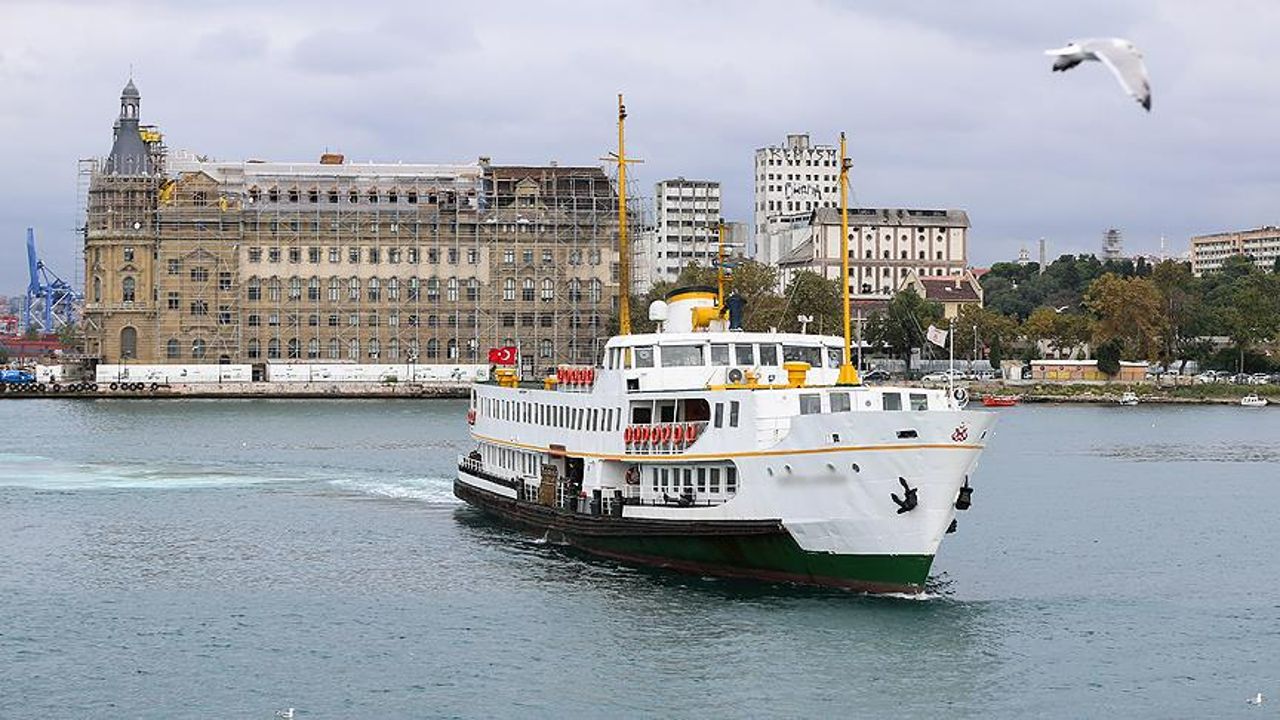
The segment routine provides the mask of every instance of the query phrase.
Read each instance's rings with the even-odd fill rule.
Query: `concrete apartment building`
[[[788,233],[770,232],[770,224],[789,224],[789,220],[810,215],[815,209],[839,207],[839,161],[837,147],[811,144],[809,134],[789,134],[784,146],[769,146],[755,150],[754,191],[753,257],[762,263],[776,264],[793,249]]]
[[[713,267],[719,251],[719,237],[718,224],[722,216],[720,183],[714,181],[677,178],[655,183],[655,221],[642,232],[635,258],[635,293],[645,293],[657,282],[674,281],[685,267],[695,263],[702,267]],[[726,222],[726,256],[743,255],[747,243],[745,223]]]
[[[853,296],[864,299],[886,299],[901,289],[912,273],[921,278],[964,274],[967,264],[967,233],[970,225],[964,210],[849,208],[850,283]],[[840,237],[841,217],[839,208],[821,208],[815,211],[812,222],[789,229],[796,246],[778,262],[783,289],[799,271],[811,271],[832,279],[841,277]]]
[[[1250,257],[1258,267],[1269,271],[1273,268],[1276,258],[1280,256],[1280,228],[1273,226],[1265,226],[1250,230],[1234,231],[1197,236],[1191,239],[1191,262],[1194,275],[1199,276],[1206,272],[1211,272],[1221,269],[1224,260],[1235,255],[1245,255]]]
[[[86,352],[103,362],[176,363],[264,363],[274,361],[484,363],[488,347],[518,344],[526,372],[540,373],[560,362],[587,363],[597,358],[618,293],[616,189],[599,167],[497,166],[482,158],[474,164],[351,164],[332,154],[310,163],[220,162],[170,157],[157,130],[139,124],[140,96],[131,81],[123,93],[111,154],[91,165],[85,236],[86,288],[85,324]]]

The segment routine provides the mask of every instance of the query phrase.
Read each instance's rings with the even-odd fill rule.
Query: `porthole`
[[[851,465],[851,469],[856,473],[860,473],[860,468],[858,464],[856,463],[852,463]]]

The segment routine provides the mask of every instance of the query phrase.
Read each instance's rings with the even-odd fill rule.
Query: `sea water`
[[[0,718],[265,718],[292,706],[296,718],[503,717],[1260,717],[1280,702],[1280,445],[1280,411],[1217,407],[1024,407],[1004,410],[974,480],[974,505],[945,540],[924,598],[881,597],[674,575],[592,559],[495,524],[451,496],[455,456],[468,451],[464,404],[457,401],[121,401],[9,400],[0,408]],[[1260,709],[1244,702],[1260,691],[1266,699]]]

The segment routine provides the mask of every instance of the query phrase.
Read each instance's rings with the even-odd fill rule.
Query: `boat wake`
[[[424,477],[422,478],[408,478],[371,480],[365,479],[342,479],[329,481],[330,485],[343,491],[353,493],[388,499],[417,501],[432,504],[445,504],[452,505],[461,503],[453,494],[453,482],[451,478],[439,477]]]
[[[76,462],[35,455],[0,453],[0,487],[15,487],[52,491],[111,489],[176,489],[251,485],[304,480],[306,478],[270,473],[267,468],[184,463],[130,462]]]

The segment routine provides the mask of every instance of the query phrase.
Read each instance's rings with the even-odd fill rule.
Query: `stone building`
[[[599,167],[498,166],[483,158],[473,164],[354,164],[335,154],[324,154],[317,163],[223,162],[168,155],[158,132],[138,125],[140,97],[131,82],[125,89],[112,152],[92,169],[86,230],[86,352],[103,362],[180,363],[354,362],[484,363],[490,346],[518,345],[525,371],[535,375],[560,362],[588,363],[598,355],[618,294],[616,189]]]

